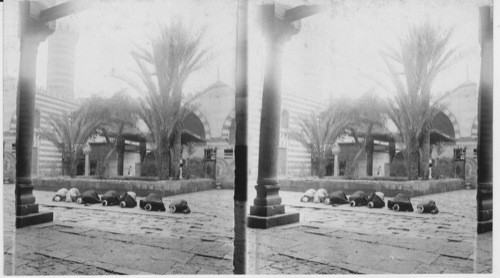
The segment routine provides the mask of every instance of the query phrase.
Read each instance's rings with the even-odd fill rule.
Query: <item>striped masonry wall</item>
[[[58,24],[57,29],[48,39],[47,79],[47,90],[57,95],[58,98],[69,99],[74,99],[75,69],[75,47],[79,36],[78,32],[68,25],[62,24]]]
[[[310,153],[298,142],[289,138],[291,131],[300,129],[298,123],[300,117],[313,112],[317,112],[326,108],[326,103],[321,103],[320,100],[301,95],[294,94],[283,92],[281,108],[282,113],[288,114],[288,128],[281,128],[280,137],[280,151],[286,153],[280,156],[278,163],[279,173],[280,178],[285,177],[297,177],[310,175],[311,161]],[[259,94],[252,95],[249,99],[249,121],[248,125],[249,131],[249,136],[248,140],[249,144],[249,181],[252,182],[257,178],[259,149],[260,123],[262,100],[262,92]],[[283,115],[282,117],[282,126],[283,124]]]
[[[62,158],[60,151],[49,141],[41,138],[40,133],[42,128],[48,128],[50,124],[50,117],[56,115],[61,115],[65,112],[70,112],[76,108],[76,103],[66,99],[59,99],[47,93],[37,92],[35,102],[35,131],[33,147],[33,171],[32,175],[36,176],[45,175],[49,176],[61,174]],[[17,120],[16,114],[14,112],[9,128],[10,138],[3,138],[7,145],[11,145],[15,143],[16,128]],[[14,155],[15,153],[15,148],[11,148]],[[38,117],[40,125],[36,125]]]

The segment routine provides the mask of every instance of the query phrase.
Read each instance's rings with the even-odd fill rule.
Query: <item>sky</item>
[[[418,0],[392,1],[368,0],[366,1],[327,1],[328,9],[324,12],[302,20],[302,30],[287,42],[284,59],[288,73],[284,75],[283,83],[290,83],[291,89],[300,85],[292,82],[313,83],[314,79],[303,81],[294,77],[303,75],[307,71],[316,71],[322,74],[322,93],[328,97],[357,96],[367,91],[374,91],[378,94],[385,96],[392,94],[376,84],[379,82],[392,89],[386,75],[387,70],[379,52],[389,47],[398,47],[398,37],[404,37],[411,26],[428,21],[435,26],[444,30],[453,29],[449,46],[458,48],[462,55],[451,67],[445,70],[436,78],[433,88],[433,92],[443,92],[453,89],[468,79],[477,83],[479,79],[480,63],[480,47],[478,39],[479,21],[476,1],[452,1],[446,0],[438,1]],[[323,0],[316,2],[322,4]]]
[[[449,44],[463,51],[463,57],[438,76],[433,87],[434,91],[441,92],[453,89],[468,79],[475,82],[479,81],[480,51],[478,39],[478,3],[486,1],[446,0],[437,1],[423,0],[382,0],[348,1],[331,0],[327,1],[280,1],[291,6],[302,4],[326,4],[326,11],[302,20],[302,29],[286,43],[283,51],[282,82],[283,90],[325,98],[346,96],[355,97],[371,90],[385,96],[391,94],[380,87],[376,82],[386,82],[385,67],[379,54],[385,47],[396,45],[398,36],[404,36],[410,26],[427,21],[443,29],[453,28],[453,35]],[[97,94],[108,96],[123,88],[129,88],[128,92],[134,96],[139,95],[125,83],[113,77],[111,73],[128,76],[136,69],[130,53],[137,45],[146,46],[148,36],[156,33],[156,22],[168,22],[172,18],[180,17],[197,28],[206,28],[204,45],[212,48],[215,58],[201,70],[192,75],[183,91],[189,93],[200,91],[219,79],[234,88],[236,45],[236,3],[229,0],[203,1],[101,0],[94,3],[89,9],[61,20],[60,23],[69,23],[79,32],[79,39],[76,47],[75,94],[77,98]],[[5,73],[17,77],[19,53],[17,34],[17,4],[13,0],[5,2]],[[260,88],[262,82],[265,57],[265,41],[256,22],[250,22],[249,40],[253,40],[250,49],[250,70],[258,79],[254,84]],[[37,71],[37,87],[46,87],[47,42],[40,44]]]
[[[202,47],[209,47],[213,59],[187,81],[184,92],[193,93],[204,89],[219,79],[234,88],[234,80],[236,44],[236,4],[229,0],[205,1],[148,1],[103,0],[95,2],[86,10],[59,20],[57,24],[70,24],[80,35],[76,46],[75,79],[75,98],[81,98],[96,94],[104,96],[109,96],[123,88],[128,89],[128,93],[134,96],[140,95],[123,82],[112,75],[131,76],[136,69],[136,65],[130,54],[137,46],[148,47],[149,37],[158,34],[158,23],[169,24],[170,20],[180,18],[195,30],[204,29],[205,33]],[[4,68],[7,74],[17,77],[19,53],[18,49],[16,3],[11,1],[6,3],[6,10],[9,10],[9,23],[5,25],[6,40],[7,46],[5,51],[10,53]],[[44,88],[46,84],[47,42],[40,44],[37,65],[37,86]]]

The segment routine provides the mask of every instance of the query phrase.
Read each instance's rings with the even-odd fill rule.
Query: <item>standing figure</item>
[[[179,179],[182,179],[183,169],[183,159],[180,159],[179,175]]]
[[[432,178],[432,173],[433,159],[429,159],[429,180],[433,179]]]

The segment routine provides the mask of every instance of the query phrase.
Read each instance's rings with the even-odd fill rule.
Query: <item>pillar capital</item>
[[[55,22],[53,21],[46,23],[40,21],[40,14],[42,10],[48,8],[37,1],[20,1],[19,4],[20,17],[19,22],[19,36],[22,44],[24,43],[29,44],[33,44],[37,46],[42,42],[50,35],[55,31]]]
[[[283,46],[284,43],[288,41],[291,37],[299,32],[301,28],[300,20],[296,21],[291,21],[287,20],[285,16],[286,12],[286,7],[282,5],[276,4],[272,4],[268,5],[264,5],[263,10],[263,32],[267,39],[271,41],[279,46]]]

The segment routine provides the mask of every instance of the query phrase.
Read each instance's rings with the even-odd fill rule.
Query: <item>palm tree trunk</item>
[[[168,179],[169,175],[169,170],[170,154],[168,146],[168,139],[166,136],[162,136],[161,139],[157,145],[156,163],[158,173],[158,177],[160,180],[164,180]]]
[[[369,136],[365,139],[366,163],[366,176],[372,176],[373,174],[373,163],[374,145],[374,141],[373,137]]]
[[[175,130],[173,136],[172,145],[170,149],[170,159],[171,157],[170,166],[170,176],[174,179],[178,179],[180,178],[179,173],[180,175],[179,167],[180,169],[180,160],[182,156],[181,134],[180,130]]]
[[[319,156],[317,160],[317,173],[319,178],[323,178],[325,174],[325,159],[324,154]]]
[[[77,166],[78,162],[76,154],[73,154],[71,158],[70,167],[70,174],[71,178],[74,178],[76,176],[77,170]]]
[[[428,180],[429,174],[429,168],[428,164],[431,157],[430,148],[430,124],[428,121],[423,125],[422,130],[422,137],[423,135],[422,145],[420,149],[420,170],[421,168],[420,174],[423,180]]]
[[[64,175],[62,176],[69,175],[69,173],[68,168],[69,170],[68,164],[68,160],[66,156],[66,155],[63,154],[62,163],[62,175]]]
[[[418,142],[416,134],[411,134],[410,139],[408,146],[407,146],[409,154],[408,177],[409,180],[414,180],[418,179],[418,175],[419,171],[418,172],[419,162],[419,149]]]
[[[117,175],[119,176],[123,176],[124,161],[125,143],[125,139],[121,136],[117,138],[117,147],[116,145],[117,151]]]

